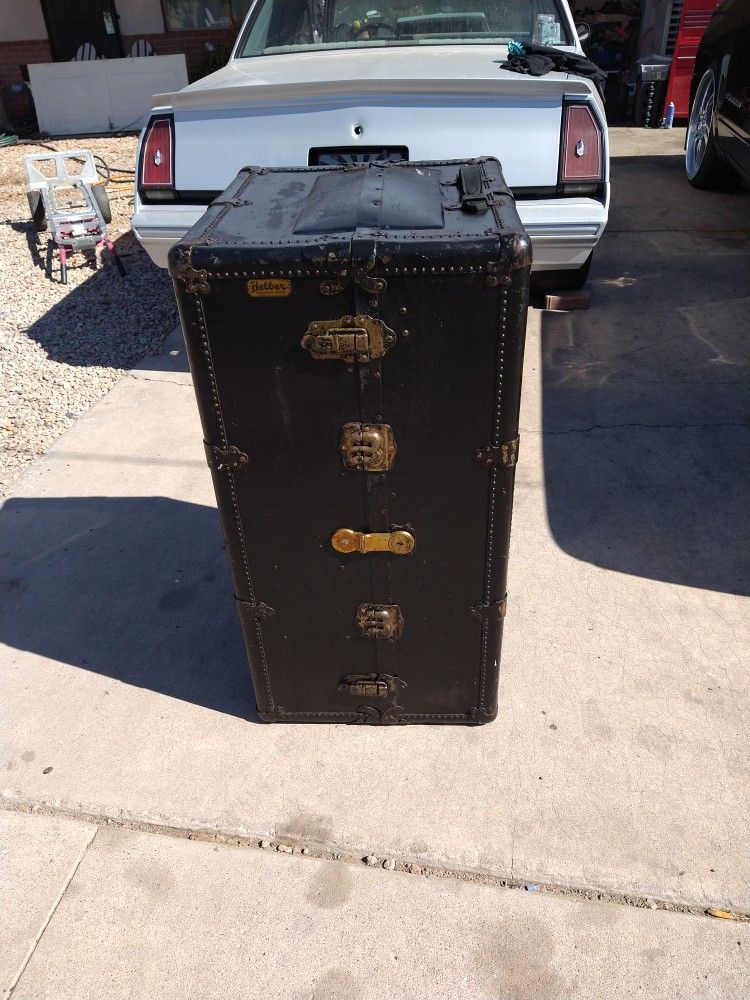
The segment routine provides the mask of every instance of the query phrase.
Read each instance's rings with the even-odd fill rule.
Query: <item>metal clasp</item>
[[[359,697],[387,697],[392,696],[395,702],[396,693],[407,686],[403,680],[393,675],[371,673],[369,674],[353,674],[345,675],[338,687],[339,692]]]
[[[391,469],[396,453],[397,447],[392,429],[388,424],[366,424],[351,422],[343,425],[341,432],[340,450],[346,467],[368,472],[384,472]]]
[[[360,604],[357,609],[355,623],[366,638],[378,640],[384,639],[388,640],[400,637],[404,624],[404,620],[398,605]]]
[[[488,444],[477,450],[474,455],[477,462],[484,468],[492,468],[496,466],[512,467],[517,464],[520,437],[511,440],[496,446]]]
[[[364,363],[381,358],[396,341],[396,335],[383,321],[366,315],[344,316],[339,319],[315,321],[310,323],[300,345],[309,352],[315,360],[339,360],[351,363],[357,362]]]
[[[249,456],[237,447],[233,445],[226,448],[221,448],[204,442],[207,461],[208,466],[218,471],[225,469],[236,471],[249,462]]]
[[[403,530],[397,530],[389,532],[367,533],[355,531],[347,528],[341,528],[334,533],[331,539],[331,545],[336,551],[346,554],[357,552],[363,554],[374,552],[388,552],[395,555],[407,555],[415,548],[415,538],[410,532]]]

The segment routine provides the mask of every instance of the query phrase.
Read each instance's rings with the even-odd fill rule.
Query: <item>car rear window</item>
[[[392,0],[379,4],[370,0],[260,0],[253,9],[237,51],[239,58],[332,48],[363,48],[411,45],[506,44],[509,40],[532,41],[547,45],[570,45],[565,19],[561,15],[556,0],[427,0],[415,3]]]

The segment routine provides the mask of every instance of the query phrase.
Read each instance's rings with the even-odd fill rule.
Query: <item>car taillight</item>
[[[585,104],[568,104],[564,106],[563,135],[560,164],[560,183],[564,185],[603,181],[603,153],[601,129],[591,109]]]
[[[174,187],[174,158],[173,125],[171,117],[165,116],[157,116],[150,121],[145,134],[141,151],[140,172],[140,187],[148,191],[170,189]]]

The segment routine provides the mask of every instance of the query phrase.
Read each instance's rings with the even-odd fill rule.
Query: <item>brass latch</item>
[[[340,448],[346,467],[370,472],[384,472],[392,467],[397,448],[392,429],[388,424],[365,424],[353,422],[342,425]]]
[[[357,607],[356,625],[367,638],[376,639],[394,639],[400,637],[404,624],[404,620],[399,607],[395,605],[361,604]]]
[[[489,444],[477,450],[474,456],[477,462],[484,468],[492,468],[496,466],[511,467],[517,465],[519,443],[520,439],[517,437],[512,440],[496,446]]]
[[[396,341],[395,333],[380,320],[366,315],[344,316],[339,319],[314,321],[309,326],[301,341],[301,346],[309,352],[315,360],[339,360],[351,363],[357,362],[364,363],[381,358]]]
[[[388,683],[384,680],[378,679],[378,676],[374,674],[368,675],[350,675],[341,682],[339,686],[339,691],[358,697],[388,697]]]
[[[331,545],[336,551],[347,554],[357,552],[364,554],[371,552],[388,552],[395,555],[407,555],[415,548],[415,538],[410,532],[403,530],[397,530],[390,532],[367,533],[355,531],[347,528],[341,528],[334,533],[331,539]]]
[[[398,690],[407,687],[406,682],[393,675],[371,673],[369,674],[353,674],[345,675],[338,687],[340,692],[359,697],[386,697],[391,696],[395,699]]]

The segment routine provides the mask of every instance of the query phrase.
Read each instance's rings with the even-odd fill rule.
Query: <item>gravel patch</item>
[[[133,195],[133,183],[108,183],[113,219],[108,229],[127,272],[122,278],[106,253],[75,254],[69,261],[68,286],[60,284],[57,254],[53,254],[53,275],[49,278],[47,252],[48,233],[37,234],[30,222],[22,164],[23,155],[43,150],[28,143],[0,149],[0,443],[0,494],[8,494],[16,477],[141,358],[158,353],[165,337],[179,321],[169,274],[154,266],[129,229]],[[116,167],[133,168],[137,139],[129,137],[48,141],[57,149],[89,148],[107,161],[117,177]]]

